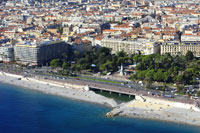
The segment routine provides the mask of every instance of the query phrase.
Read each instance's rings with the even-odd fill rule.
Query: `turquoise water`
[[[114,133],[153,133],[172,133],[176,132],[185,133],[200,133],[200,128],[191,126],[172,123],[162,122],[149,120],[137,119],[132,119],[119,117],[111,119],[103,117],[105,113],[111,109],[99,105],[93,104],[77,101],[70,100],[65,98],[49,95],[34,91],[24,89],[8,85],[0,84],[0,133],[107,133],[105,132]]]

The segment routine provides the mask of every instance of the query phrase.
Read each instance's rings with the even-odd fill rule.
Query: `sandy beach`
[[[9,74],[4,72],[0,72],[0,82],[4,83],[18,86],[22,87],[26,89],[30,89],[43,92],[47,94],[58,95],[56,96],[61,96],[72,99],[95,103],[108,106],[110,107],[114,107],[118,105],[117,104],[113,99],[110,99],[87,90],[87,86],[73,85],[66,83],[61,83],[53,81],[41,79],[31,78],[24,77],[19,75]]]
[[[195,107],[194,105],[185,104],[183,103],[179,103],[152,98],[147,97],[140,98],[137,95],[136,99],[125,104],[122,104],[117,107],[107,114],[108,115],[110,115],[117,114],[121,116],[125,116],[129,117],[136,118],[148,119],[165,121],[178,123],[187,124],[191,125],[200,126],[200,109]],[[146,99],[144,100],[143,98],[144,98]]]

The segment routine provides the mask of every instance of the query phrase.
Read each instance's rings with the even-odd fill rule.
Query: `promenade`
[[[49,75],[40,75],[32,73],[26,74],[23,73],[25,72],[19,71],[17,73],[11,69],[8,71],[3,70],[6,71],[4,72],[20,75],[37,78],[37,79],[47,81],[52,81],[62,83],[64,84],[65,83],[71,84],[73,89],[73,85],[76,86],[74,85],[88,86],[92,88],[96,88],[100,90],[100,89],[105,90],[112,92],[124,93],[125,94],[136,95],[141,96],[139,95],[160,99],[176,102],[186,103],[190,104],[194,104],[194,100],[187,98],[189,99],[183,99],[169,98],[162,96],[148,94],[148,91],[151,91],[149,90],[134,88],[129,88],[126,86],[125,85],[123,86],[119,84],[110,84],[102,82],[97,82],[90,80],[85,80],[73,78],[66,78],[65,80],[59,79],[53,79],[49,78]],[[44,77],[48,77],[48,79],[44,79]]]
[[[73,79],[75,80],[69,79],[63,80],[51,79],[47,79],[50,80],[63,83],[64,85],[64,83],[68,83],[73,85],[77,85],[88,86],[91,88],[95,88],[101,90],[113,92],[125,94],[130,95],[140,96],[144,96],[160,99],[174,102],[178,102],[190,104],[194,104],[194,100],[190,99],[181,99],[169,98],[162,96],[155,95],[153,96],[149,94],[148,95],[148,90],[144,90],[132,88],[127,88],[129,87],[119,85],[117,86],[106,84],[102,82],[102,83],[90,81],[77,80]]]

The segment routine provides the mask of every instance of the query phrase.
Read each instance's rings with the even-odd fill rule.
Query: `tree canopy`
[[[111,49],[103,47],[99,48],[93,47],[91,50],[81,53],[75,50],[68,53],[64,54],[62,58],[57,59],[53,59],[49,64],[53,67],[62,67],[65,71],[69,71],[71,72],[75,71],[79,72],[84,71],[100,72],[105,73],[110,72],[114,72],[118,71],[121,64],[131,64],[135,63],[137,65],[135,69],[135,73],[131,75],[131,78],[141,80],[145,80],[149,82],[151,81],[155,81],[169,83],[187,84],[191,84],[195,82],[196,77],[200,77],[200,61],[194,57],[193,53],[189,51],[187,52],[186,56],[179,55],[175,56],[168,54],[163,55],[157,54],[146,55],[136,54],[129,55],[123,51],[119,52],[115,54],[111,53]]]
[[[103,47],[99,48],[97,48],[93,47],[90,51],[87,51],[83,53],[81,53],[77,51],[76,50],[70,53],[66,54],[64,54],[62,58],[60,60],[56,59],[52,60],[50,64],[53,67],[58,67],[62,66],[63,69],[70,69],[70,71],[78,71],[87,70],[97,72],[114,72],[118,70],[118,66],[121,66],[121,64],[132,62],[133,62],[131,55],[130,56],[126,54],[126,53],[122,51],[118,53],[114,54],[111,53],[111,49]]]
[[[172,56],[169,54],[162,55],[158,54],[146,55],[137,55],[133,56],[133,60],[139,64],[136,67],[136,74],[132,75],[131,77],[135,79],[144,80],[144,79],[149,80],[163,82],[175,83],[186,84],[192,84],[196,78],[197,77],[199,77],[200,69],[200,61],[194,57],[193,53],[189,50],[186,55],[186,56],[179,55],[175,56]]]
[[[50,66],[53,67],[61,67],[61,63],[62,64],[60,60],[61,59],[54,59],[50,62]]]

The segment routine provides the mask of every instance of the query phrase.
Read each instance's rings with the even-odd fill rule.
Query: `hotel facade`
[[[62,41],[58,41],[56,42],[43,42],[39,44],[34,43],[34,44],[25,43],[21,43],[14,46],[14,53],[16,62],[24,64],[37,65],[45,65],[45,64],[50,62],[53,59],[61,57],[63,54],[68,52],[68,44]]]
[[[200,41],[190,42],[185,42],[187,41],[182,42],[178,42],[179,41],[175,42],[163,42],[161,46],[160,44],[160,50],[161,54],[171,53],[169,54],[174,55],[187,55],[185,54],[189,51],[193,52],[194,56],[199,57],[200,57]]]
[[[99,43],[94,45],[101,45],[99,46],[104,47],[111,48],[113,53],[117,53],[118,52],[123,51],[129,54],[131,54],[138,53],[140,50],[141,54],[147,55],[155,53],[159,53],[159,46],[156,42],[152,41],[142,40],[136,40],[138,41],[130,40],[116,39],[110,38],[112,39],[103,39],[100,41],[97,42]]]

